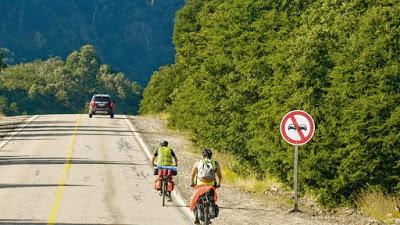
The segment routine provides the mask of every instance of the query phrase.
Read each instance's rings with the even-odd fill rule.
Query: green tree
[[[368,187],[379,188],[385,192],[398,193],[400,188],[399,143],[399,108],[400,80],[399,76],[400,3],[391,0],[373,1],[336,1],[320,0],[316,1],[214,0],[209,1],[191,0],[177,13],[174,37],[176,49],[176,63],[154,73],[144,93],[140,111],[146,113],[165,111],[170,112],[169,121],[172,126],[190,131],[193,139],[201,146],[207,146],[239,156],[242,164],[261,175],[274,175],[287,184],[292,184],[293,164],[292,147],[283,141],[279,133],[279,124],[284,114],[293,109],[307,110],[318,124],[314,139],[301,149],[301,190],[315,195],[322,204],[330,206],[351,202],[351,196]]]
[[[51,58],[45,61],[37,61],[8,67],[1,72],[0,77],[0,95],[2,98],[2,111],[7,115],[30,114],[67,113],[77,113],[87,111],[87,103],[92,95],[100,92],[109,93],[117,102],[118,108],[118,112],[122,113],[133,114],[137,112],[138,108],[140,92],[141,90],[138,84],[127,79],[123,73],[112,71],[110,67],[106,65],[102,65],[98,56],[93,46],[83,46],[79,51],[75,51],[68,56],[66,62],[58,58]]]
[[[0,71],[5,68],[6,68],[7,65],[5,61],[6,55],[6,50],[4,48],[0,48]]]

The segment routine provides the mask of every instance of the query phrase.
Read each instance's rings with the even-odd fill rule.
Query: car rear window
[[[106,102],[110,101],[110,98],[108,97],[100,96],[96,96],[95,98],[94,96],[94,101],[102,102]]]

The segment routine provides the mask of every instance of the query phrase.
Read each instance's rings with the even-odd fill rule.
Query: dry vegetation
[[[388,195],[378,191],[365,191],[360,194],[357,199],[357,205],[359,209],[363,211],[367,215],[390,224],[396,223],[396,224],[400,223],[400,211],[399,213],[400,200],[395,197],[397,196],[392,195]]]
[[[215,153],[216,157],[221,165],[224,179],[224,183],[237,187],[247,192],[267,194],[273,192],[279,192],[284,189],[284,185],[276,179],[270,176],[264,177],[259,177],[256,173],[252,172],[246,176],[241,175],[235,172],[235,163],[237,163],[235,157],[225,154],[219,153]]]

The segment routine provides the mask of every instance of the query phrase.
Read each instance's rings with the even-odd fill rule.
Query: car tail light
[[[90,104],[90,106],[95,107],[96,105],[95,101],[91,101]]]

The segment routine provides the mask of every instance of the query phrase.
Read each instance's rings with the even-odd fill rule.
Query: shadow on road
[[[34,127],[28,127],[23,130],[23,132],[29,132],[42,131],[40,132],[48,131],[52,132],[59,131],[74,131],[75,129],[76,128],[72,126],[70,127],[61,126],[57,127],[40,127],[42,128]],[[115,127],[97,127],[83,126],[79,126],[78,129],[78,131],[90,131],[109,132],[132,132],[129,130],[115,129]],[[97,128],[95,129],[87,129],[89,128]],[[49,128],[47,129],[41,129],[43,128]],[[98,129],[100,128],[105,128],[103,129]]]
[[[254,208],[238,207],[227,207],[221,206],[218,208],[222,209],[237,210],[253,211],[259,211],[270,212],[274,212],[274,210]]]
[[[0,166],[7,165],[40,165],[63,164],[67,163],[74,164],[88,165],[92,164],[97,165],[114,165],[133,166],[144,165],[148,166],[150,164],[137,163],[133,163],[126,161],[114,161],[92,160],[87,160],[79,158],[75,158],[69,159],[62,157],[41,157],[37,158],[21,157],[16,157],[12,156],[14,157],[0,157]]]
[[[0,189],[13,188],[24,188],[41,187],[57,187],[61,185],[57,184],[0,184]],[[69,184],[65,184],[61,186],[73,187],[77,187],[90,186],[88,185],[81,185]]]
[[[74,125],[64,125],[60,126],[52,125],[31,125],[31,124],[27,126],[26,127],[24,130],[32,129],[53,128],[69,128],[73,130],[76,126]],[[84,126],[82,125],[78,127],[81,128],[97,128],[95,129],[102,128],[108,129],[112,128],[116,128],[115,127],[107,126]],[[7,129],[6,127],[1,127],[0,125],[0,130]],[[9,129],[11,129],[10,127]]]
[[[76,126],[27,126],[27,127],[20,131],[20,133],[27,133],[32,132],[32,134],[35,132],[71,132],[69,135],[75,130]],[[115,127],[105,126],[79,126],[78,129],[79,132],[108,132],[106,133],[113,132],[132,132],[128,129],[115,129]],[[0,131],[5,132],[10,132],[15,130],[15,128],[4,128],[0,127]],[[88,133],[83,133],[86,134]]]
[[[262,209],[254,208],[238,207],[227,207],[221,206],[218,208],[222,209],[237,210],[254,211],[261,211],[270,212],[274,212],[274,210]],[[188,205],[180,206],[182,205],[173,204],[164,206],[165,207],[184,208],[189,207]]]
[[[35,124],[66,124],[64,123],[71,124],[76,124],[76,121],[72,120],[68,121],[69,120],[57,120],[59,121],[53,120],[48,120],[50,121],[44,120],[40,121],[36,120],[34,120],[29,123],[30,125]]]
[[[15,225],[46,225],[49,223],[45,222],[31,219],[0,219],[0,224]],[[55,223],[55,225],[139,225],[137,224],[129,224],[103,223]]]
[[[0,129],[3,129],[5,126],[5,128],[10,127],[14,127],[18,126],[22,124],[24,124],[24,122],[6,122],[2,121],[0,124]]]
[[[22,130],[18,133],[13,135],[13,141],[36,140],[55,140],[54,137],[68,136],[72,136],[74,134],[74,130],[75,126],[67,127],[54,127],[52,128],[47,126],[45,127],[51,129],[41,129],[37,127],[28,127]],[[76,136],[131,136],[131,130],[115,129],[110,129],[107,127],[109,129],[99,129],[100,127],[92,127],[97,129],[91,129],[79,127]],[[7,133],[14,131],[13,129],[8,130],[0,128],[0,142],[7,137]],[[3,136],[1,134],[4,132]]]
[[[24,140],[31,137],[54,137],[69,136],[73,135],[76,127],[75,125],[68,125],[77,123],[74,121],[31,121],[27,126],[18,133],[14,135],[13,140]],[[102,136],[131,136],[131,130],[122,128],[121,130],[114,126],[91,126],[80,125],[78,128],[78,133],[75,135]],[[4,124],[0,124],[0,135],[0,141],[2,136],[6,137],[6,134],[14,131],[24,122],[11,122],[6,125]]]
[[[13,138],[12,141],[32,141],[37,140],[46,141],[57,140],[54,138]],[[1,137],[0,140],[1,142]]]
[[[48,137],[67,136],[71,136],[73,135],[73,131],[66,133],[68,132],[60,133],[38,133],[36,132],[40,132],[40,130],[38,130],[34,132],[36,133],[28,133],[21,132],[13,136],[16,137],[41,137]],[[110,131],[98,130],[90,130],[94,133],[80,133],[78,129],[78,134],[77,132],[76,136],[80,136],[84,135],[89,136],[132,136],[129,134],[120,134],[115,132],[120,132],[118,131],[113,131],[113,133],[107,133]]]
[[[6,121],[0,121],[0,129],[3,129],[9,127],[14,127],[14,128],[18,126],[27,123],[24,121],[10,121],[4,120]],[[73,121],[32,121],[28,124],[30,125],[37,124],[57,124],[74,123],[74,124],[77,122]]]

